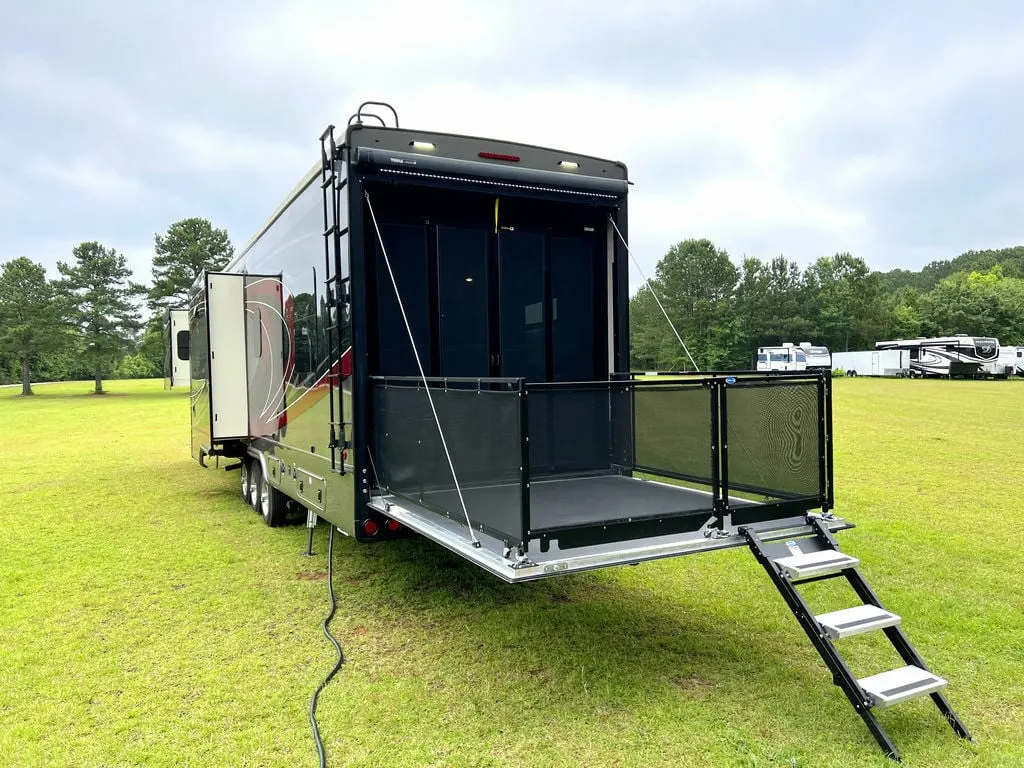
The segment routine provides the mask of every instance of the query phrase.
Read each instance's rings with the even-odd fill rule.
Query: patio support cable
[[[427,397],[444,451],[453,479],[455,487],[467,524],[471,541],[474,547],[482,546],[475,535],[459,481],[454,466],[445,436],[439,418],[416,344],[397,283],[368,192],[363,191],[385,263],[408,336],[412,350]]]

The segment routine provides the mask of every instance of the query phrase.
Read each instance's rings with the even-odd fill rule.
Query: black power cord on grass
[[[309,718],[318,754],[320,768],[326,768],[326,754],[317,723],[315,714],[319,696],[343,665],[345,660],[342,647],[330,631],[329,625],[335,614],[337,605],[333,587],[333,545],[335,526],[331,523],[330,528],[328,551],[327,579],[331,606],[329,613],[322,623],[323,633],[335,647],[337,654],[337,660],[334,666],[317,688],[313,695],[309,711]]]

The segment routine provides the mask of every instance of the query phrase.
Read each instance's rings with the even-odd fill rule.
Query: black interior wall
[[[590,381],[608,378],[606,210],[592,206],[393,185],[378,185],[370,192],[387,253],[426,375],[461,377],[507,376],[536,381]],[[418,372],[383,254],[375,235],[369,240],[368,305],[370,375],[417,376]]]

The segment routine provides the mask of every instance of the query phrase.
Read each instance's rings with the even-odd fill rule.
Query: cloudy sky
[[[384,99],[395,105],[405,126],[518,140],[624,160],[635,183],[630,206],[632,247],[648,272],[671,244],[687,237],[710,237],[734,257],[786,255],[804,264],[821,255],[848,249],[877,269],[914,268],[970,249],[1024,244],[1024,4],[1017,2],[824,3],[807,0],[623,1],[342,0],[133,2],[38,0],[7,5],[0,28],[0,261],[24,255],[53,267],[81,240],[98,240],[125,252],[139,279],[148,278],[154,233],[186,215],[207,217],[242,245],[318,157],[317,137],[327,122],[343,123],[361,100]]]

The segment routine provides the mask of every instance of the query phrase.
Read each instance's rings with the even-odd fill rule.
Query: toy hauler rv
[[[188,308],[173,308],[166,311],[163,322],[163,332],[165,353],[164,376],[164,385],[166,389],[189,388],[191,379],[189,313]]]
[[[875,342],[876,349],[896,349],[908,351],[911,373],[916,376],[963,377],[976,377],[985,373],[983,366],[996,361],[999,356],[999,345],[997,339],[986,337],[973,337],[961,334],[955,336],[904,340],[883,341]]]
[[[910,375],[910,354],[909,350],[891,349],[855,351],[833,353],[831,358],[834,371],[843,370],[847,376],[904,377]]]
[[[861,590],[857,560],[839,551],[833,533],[851,524],[833,515],[831,381],[829,370],[766,376],[753,372],[642,379],[629,372],[627,178],[625,165],[578,153],[457,135],[367,124],[362,106],[337,144],[333,126],[322,135],[319,161],[223,271],[204,274],[191,291],[193,456],[203,465],[210,456],[235,457],[241,466],[241,495],[271,526],[281,522],[286,504],[299,505],[360,543],[420,534],[510,583],[731,547],[750,546],[884,750],[897,754],[871,709],[929,693],[962,736],[968,735],[939,692],[947,683],[929,671],[896,627],[899,618],[859,592],[866,605],[815,617],[800,606],[799,579],[842,575]],[[831,639],[883,626],[904,657],[905,667],[858,681],[838,655]]]

